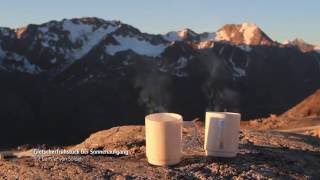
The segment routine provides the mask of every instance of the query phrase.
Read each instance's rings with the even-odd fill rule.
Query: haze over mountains
[[[39,25],[29,25],[19,29],[0,28],[0,109],[0,118],[8,125],[1,127],[1,134],[16,130],[28,132],[31,128],[35,133],[12,135],[15,140],[33,139],[39,143],[38,133],[41,133],[43,139],[53,138],[49,134],[58,130],[65,133],[55,139],[51,139],[53,143],[72,131],[65,142],[73,142],[79,137],[85,137],[91,132],[122,124],[142,124],[145,113],[165,111],[173,111],[182,114],[187,120],[203,116],[206,110],[229,111],[240,111],[246,119],[267,116],[271,113],[280,113],[284,112],[320,87],[320,60],[319,47],[297,40],[280,43],[275,41],[253,23],[227,24],[215,32],[197,33],[189,29],[174,31],[161,35],[150,34],[141,32],[136,28],[118,21],[108,21],[97,18],[77,18],[52,21]]]

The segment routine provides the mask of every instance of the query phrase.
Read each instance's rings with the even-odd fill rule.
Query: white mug
[[[146,143],[146,153],[147,159],[149,163],[154,165],[165,166],[177,164],[181,161],[183,155],[182,150],[182,125],[192,125],[195,127],[194,123],[189,121],[184,121],[181,115],[173,113],[156,113],[145,116],[145,121]],[[195,134],[196,130],[194,128]]]
[[[238,154],[239,140],[240,122],[241,116],[239,113],[223,112],[206,112],[205,127],[205,139],[204,146],[205,152],[207,156],[226,157],[234,157]]]

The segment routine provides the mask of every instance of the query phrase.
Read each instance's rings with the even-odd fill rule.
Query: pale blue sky
[[[23,26],[30,23],[42,23],[51,20],[59,20],[66,18],[90,16],[94,16],[109,20],[119,20],[132,25],[145,32],[156,33],[164,33],[173,30],[177,30],[188,27],[198,32],[209,31],[215,31],[223,25],[229,23],[254,22],[264,30],[272,39],[280,41],[297,37],[302,38],[311,43],[320,44],[320,0],[249,0],[221,0],[217,1],[213,0],[90,0],[0,0],[0,26],[11,27],[16,27]]]

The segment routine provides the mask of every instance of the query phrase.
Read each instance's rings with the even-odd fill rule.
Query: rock
[[[145,131],[143,126],[122,126],[120,127],[115,127],[108,130],[101,131],[93,134],[82,143],[71,148],[72,149],[94,149],[115,150],[127,150],[132,154],[140,153],[144,150],[145,138]]]

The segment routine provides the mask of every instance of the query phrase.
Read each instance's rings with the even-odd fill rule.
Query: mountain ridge
[[[282,44],[276,42],[267,36],[257,25],[252,23],[232,24],[226,24],[215,32],[197,33],[188,28],[178,31],[172,31],[166,34],[162,35],[143,33],[135,27],[125,24],[120,21],[109,21],[94,17],[85,17],[83,18],[64,19],[60,21],[51,21],[37,25],[31,24],[21,28],[12,29],[8,28],[0,28],[0,38],[5,39],[0,41],[0,58],[5,58],[9,59],[9,65],[4,66],[2,62],[2,69],[14,70],[36,74],[49,69],[59,64],[62,70],[66,68],[75,61],[80,59],[88,53],[108,36],[111,44],[106,44],[106,50],[109,55],[113,55],[118,52],[127,50],[131,50],[141,55],[145,55],[155,57],[160,56],[169,45],[171,43],[177,41],[182,41],[186,42],[196,49],[208,49],[213,47],[216,42],[225,42],[229,44],[234,45],[247,52],[251,51],[251,46],[266,45],[280,47]],[[297,41],[292,41],[292,43],[283,44],[286,47],[295,47],[299,49],[303,52],[318,51],[317,46],[307,44],[303,45]],[[52,68],[57,72],[62,71]],[[11,48],[16,45],[19,48]],[[30,50],[26,52],[26,46]],[[5,44],[11,44],[9,47]],[[5,55],[9,53],[8,57]],[[34,54],[37,54],[35,58]]]

